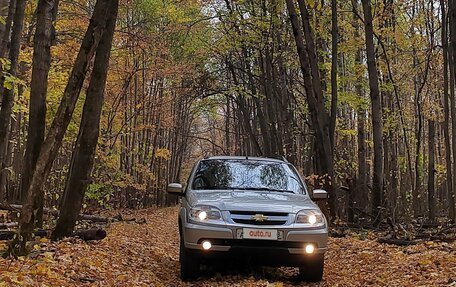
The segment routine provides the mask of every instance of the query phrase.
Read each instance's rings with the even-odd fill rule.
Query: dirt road
[[[36,252],[32,254],[32,258],[21,258],[16,261],[0,259],[0,286],[231,286],[417,286],[456,286],[456,244],[430,243],[407,247],[399,247],[383,245],[371,240],[362,240],[355,238],[331,239],[327,255],[324,281],[316,284],[307,284],[298,282],[296,276],[297,270],[293,268],[247,268],[226,271],[214,270],[211,274],[193,283],[184,283],[180,281],[178,256],[179,244],[178,232],[176,222],[177,208],[139,211],[133,215],[137,218],[145,218],[147,223],[141,224],[124,222],[112,224],[108,229],[108,237],[100,242],[88,243],[72,240],[56,243],[43,241],[36,246]]]

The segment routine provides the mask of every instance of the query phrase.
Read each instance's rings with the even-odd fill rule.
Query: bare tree
[[[450,76],[450,92],[452,97],[450,98],[451,102],[452,128],[452,141],[453,163],[453,171],[456,172],[456,115],[456,97],[455,86],[456,64],[455,65],[456,57],[456,0],[449,0],[449,27],[451,48],[449,49],[451,57],[449,58]],[[453,185],[452,192],[449,196],[450,198],[449,203],[453,205],[449,207],[451,211],[455,209],[456,185],[456,180],[453,179]],[[452,221],[455,221],[454,217]]]
[[[296,45],[300,62],[300,65],[304,80],[304,86],[312,121],[312,125],[315,132],[319,162],[321,167],[322,174],[328,175],[330,179],[329,186],[332,190],[330,197],[330,209],[333,217],[337,211],[337,189],[335,183],[334,161],[330,127],[330,116],[326,110],[325,103],[315,47],[309,20],[309,13],[303,0],[298,1],[300,13],[301,13],[302,27],[300,27],[293,0],[286,0],[287,8],[291,22]]]
[[[2,201],[7,191],[6,189],[10,174],[7,157],[10,134],[10,129],[11,119],[15,96],[13,86],[4,90],[0,114],[0,201]],[[21,38],[23,26],[26,0],[17,0],[16,9],[15,9],[10,48],[9,58],[11,62],[9,72],[11,76],[16,77],[19,64],[19,53],[21,42]],[[0,86],[3,86],[5,80],[3,76]]]
[[[449,74],[448,67],[449,63],[448,54],[448,15],[446,7],[446,0],[440,0],[441,11],[442,17],[441,21],[442,25],[441,33],[442,41],[443,69],[443,89],[444,111],[444,116],[443,129],[445,145],[445,157],[447,173],[446,176],[446,184],[449,207],[449,215],[453,221],[456,219],[455,214],[455,208],[454,197],[452,196],[453,190],[452,150],[451,141],[450,109],[449,86]]]
[[[83,40],[66,87],[58,110],[40,151],[36,166],[31,179],[27,197],[22,209],[20,221],[21,245],[21,249],[25,250],[25,243],[30,237],[34,228],[39,210],[41,209],[42,199],[44,195],[43,185],[48,177],[51,168],[62,142],[64,135],[69,124],[87,72],[89,64],[93,57],[106,27],[106,23],[107,7],[113,2],[109,0],[98,0],[95,6],[93,14],[90,23]]]
[[[374,152],[373,189],[373,202],[372,200],[373,211],[377,218],[377,223],[381,218],[381,209],[383,202],[383,129],[382,110],[381,97],[379,89],[379,78],[376,61],[376,56],[374,40],[373,20],[372,13],[371,0],[362,0],[363,12],[364,12],[365,34],[366,42],[367,60],[369,79],[370,94],[372,111],[372,120],[373,132]]]
[[[48,83],[48,78],[51,61],[51,55],[50,50],[51,44],[53,15],[57,9],[57,2],[54,0],[39,0],[37,8],[37,19],[36,30],[34,38],[34,48],[32,74],[32,78],[30,88],[30,104],[29,119],[26,148],[21,179],[21,199],[26,200],[30,178],[34,169],[45,134],[46,121],[46,98]]]
[[[56,239],[71,235],[74,229],[79,213],[81,209],[86,189],[89,183],[94,161],[99,134],[100,118],[104,100],[104,94],[109,64],[112,42],[116,23],[119,0],[112,0],[108,8],[106,32],[104,33],[97,50],[93,69],[84,106],[83,111],[79,134],[73,152],[72,159],[63,198],[57,223],[52,235]]]

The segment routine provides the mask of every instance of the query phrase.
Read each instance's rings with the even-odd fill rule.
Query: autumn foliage
[[[456,257],[454,251],[456,247],[454,243],[426,242],[407,247],[402,247],[380,244],[375,241],[375,235],[367,231],[361,234],[351,234],[352,237],[330,239],[323,282],[313,285],[300,284],[297,278],[297,268],[261,268],[247,265],[240,267],[240,262],[229,263],[225,262],[219,267],[210,268],[207,276],[191,284],[182,283],[179,279],[178,247],[179,243],[178,229],[173,218],[177,217],[177,208],[168,208],[157,210],[143,210],[131,213],[125,213],[125,217],[145,218],[147,224],[138,224],[133,222],[112,224],[108,229],[108,238],[100,242],[85,243],[75,239],[70,239],[59,242],[50,242],[45,239],[34,241],[34,250],[28,257],[22,257],[17,260],[0,260],[0,286],[253,286],[273,287],[292,286],[452,286],[456,280]]]

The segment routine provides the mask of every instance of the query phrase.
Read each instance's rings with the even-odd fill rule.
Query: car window
[[[281,192],[304,193],[306,192],[298,176],[292,167],[286,163],[249,160],[217,160],[204,160],[200,162],[193,178],[192,187],[195,190],[252,190]]]
[[[190,180],[191,182],[192,175],[194,172],[197,166],[198,165],[194,165],[191,170],[186,182],[185,191],[186,193],[191,185]]]

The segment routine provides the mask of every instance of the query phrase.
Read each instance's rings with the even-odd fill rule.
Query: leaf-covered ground
[[[361,240],[354,238],[330,239],[329,250],[327,254],[324,281],[316,284],[299,283],[296,278],[297,270],[293,268],[259,268],[255,267],[239,270],[224,271],[219,269],[210,271],[211,275],[207,276],[192,284],[180,282],[179,277],[178,249],[179,245],[176,223],[177,208],[141,211],[134,215],[138,218],[143,217],[147,220],[145,224],[123,222],[112,224],[108,229],[108,237],[100,242],[86,243],[73,239],[56,243],[43,240],[35,245],[35,251],[30,256],[15,261],[0,259],[0,286],[272,286],[456,286],[456,244],[435,243],[431,242],[409,247],[399,247],[383,245],[371,240]]]

